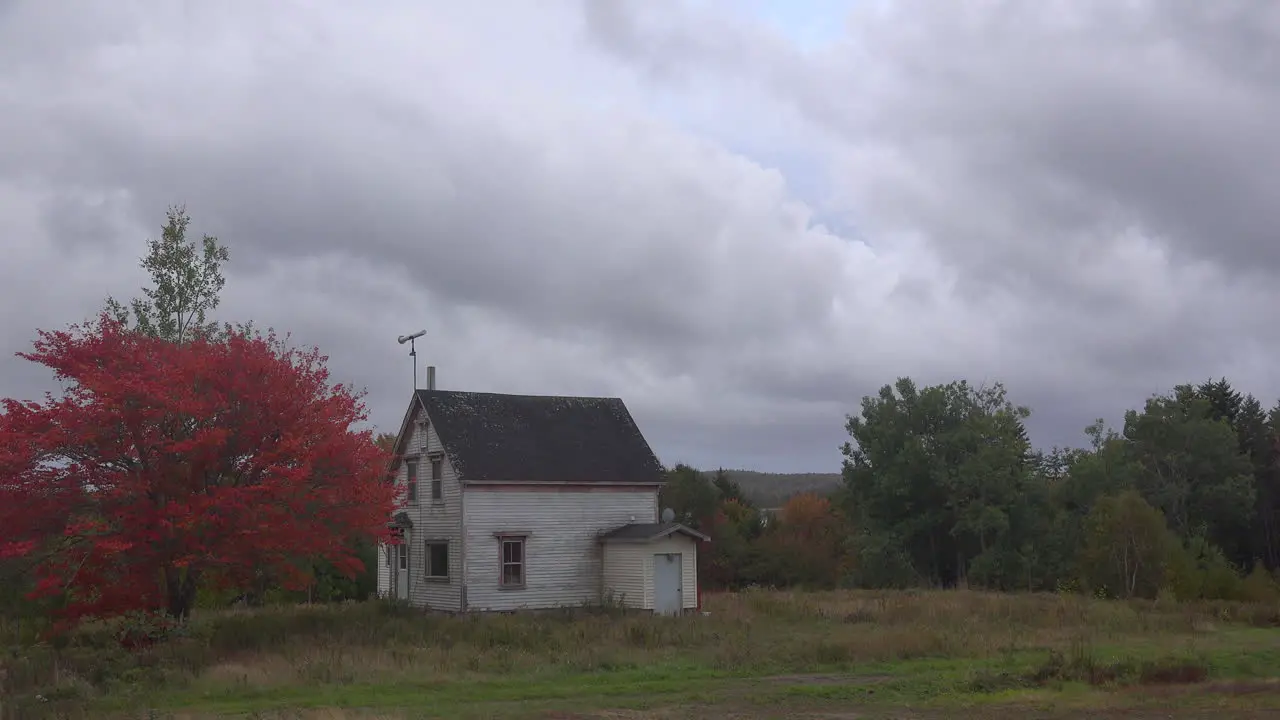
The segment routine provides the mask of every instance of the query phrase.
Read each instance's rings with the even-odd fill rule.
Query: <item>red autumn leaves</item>
[[[395,488],[384,481],[387,456],[368,435],[351,429],[366,416],[359,395],[340,385],[332,386],[319,351],[290,350],[274,337],[232,336],[177,343],[132,332],[104,316],[94,323],[63,332],[42,332],[32,351],[19,356],[52,368],[67,391],[36,404],[4,399],[0,436],[0,557],[31,562],[38,580],[34,595],[55,598],[69,617],[111,615],[141,609],[186,615],[202,585],[245,587],[257,573],[269,572],[287,585],[305,584],[311,560],[327,560],[344,572],[356,573],[360,562],[351,549],[356,538],[380,536],[393,503]]]

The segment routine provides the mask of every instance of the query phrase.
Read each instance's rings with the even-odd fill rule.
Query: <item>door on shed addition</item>
[[[654,614],[673,615],[679,614],[682,610],[683,559],[681,553],[660,553],[654,555]]]

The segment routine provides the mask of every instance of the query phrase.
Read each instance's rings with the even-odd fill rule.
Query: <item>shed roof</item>
[[[670,522],[666,523],[637,523],[625,525],[600,535],[601,542],[652,542],[676,534],[683,534],[697,540],[708,541],[709,537],[680,523]]]
[[[416,394],[460,477],[467,482],[558,482],[617,484],[662,484],[666,473],[620,398],[542,396],[419,389]]]

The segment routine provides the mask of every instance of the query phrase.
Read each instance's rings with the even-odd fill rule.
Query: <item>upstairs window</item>
[[[431,498],[433,502],[441,502],[443,499],[443,479],[442,466],[443,460],[439,457],[435,457],[430,460],[431,466]]]
[[[407,491],[409,504],[416,505],[418,502],[418,462],[416,459],[406,460],[407,482]]]

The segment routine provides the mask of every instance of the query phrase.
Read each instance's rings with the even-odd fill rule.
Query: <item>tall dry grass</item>
[[[925,658],[983,658],[1018,650],[1049,649],[1068,655],[1086,655],[1094,641],[1148,643],[1152,638],[1193,635],[1224,624],[1280,626],[1280,608],[1273,604],[1138,602],[1106,602],[1075,595],[1013,595],[964,591],[910,592],[784,592],[758,590],[707,596],[707,616],[664,618],[606,610],[526,614],[453,616],[428,613],[382,602],[203,613],[165,640],[133,652],[119,646],[120,622],[85,626],[56,647],[46,643],[11,645],[0,661],[7,698],[73,707],[102,696],[149,689],[199,687],[223,689],[388,683],[620,670],[669,665],[739,673],[809,672],[832,667]]]

